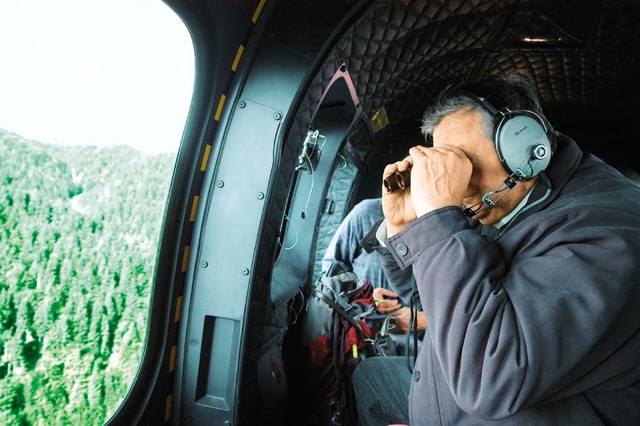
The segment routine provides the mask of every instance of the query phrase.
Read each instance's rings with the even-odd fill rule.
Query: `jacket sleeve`
[[[362,239],[360,243],[366,252],[371,253],[375,251],[378,252],[384,275],[389,284],[391,290],[395,292],[401,299],[401,303],[405,306],[409,306],[413,290],[413,280],[411,268],[400,269],[396,261],[388,249],[380,244],[377,238],[378,231],[383,221],[379,219],[365,235]],[[420,304],[416,307],[421,311],[422,307]]]
[[[401,299],[404,306],[409,306],[409,305],[413,291],[413,282],[412,269],[410,268],[401,269],[398,265],[391,253],[387,249],[380,247],[378,250],[383,268],[384,273],[392,289]],[[422,310],[422,304],[420,304],[417,309]]]
[[[525,408],[584,392],[625,386],[627,381],[637,380],[638,328],[637,312],[640,295],[637,284],[640,237],[637,217],[633,226],[611,225],[612,211],[581,211],[555,218],[553,223],[527,224],[527,234],[517,237],[518,245],[505,248],[471,228],[460,208],[446,207],[421,217],[400,233],[387,240],[386,244],[398,267],[413,269],[428,323],[430,339],[450,390],[459,406],[468,413],[487,419],[506,418]],[[630,364],[636,365],[636,373],[629,375]],[[393,274],[394,266],[387,262],[385,267]]]

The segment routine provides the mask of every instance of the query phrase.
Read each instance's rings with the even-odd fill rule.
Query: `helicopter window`
[[[53,1],[1,2],[0,53],[3,59],[0,71],[0,256],[0,417],[2,424],[101,424],[116,411],[134,378],[142,357],[159,237],[174,166],[191,98],[193,79],[193,51],[187,29],[170,8],[157,0],[93,2],[78,0]]]

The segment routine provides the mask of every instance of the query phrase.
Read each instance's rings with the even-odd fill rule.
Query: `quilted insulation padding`
[[[378,0],[356,19],[328,54],[311,83],[299,107],[281,152],[282,174],[277,178],[272,205],[279,207],[270,212],[270,225],[277,230],[293,175],[293,166],[321,94],[340,65],[345,63],[363,107],[364,115],[369,118],[384,105],[391,123],[406,123],[408,118],[417,117],[436,94],[448,85],[456,86],[467,80],[517,70],[527,70],[536,82],[549,119],[558,129],[569,133],[588,149],[619,165],[639,168],[634,156],[627,155],[635,137],[629,125],[640,105],[640,2],[619,0],[563,1],[412,0],[408,1]],[[542,36],[558,39],[553,43],[539,44],[522,42],[524,38]]]
[[[603,119],[620,120],[640,106],[640,21],[640,1],[482,1],[442,0],[390,1],[377,1],[347,30],[323,63],[296,117],[297,124],[303,128],[309,121],[310,114],[322,91],[340,64],[345,63],[367,116],[371,117],[381,106],[385,106],[392,125],[412,116],[418,116],[435,94],[448,85],[456,86],[467,80],[515,70],[527,70],[535,80],[552,121],[567,121],[569,129],[580,116],[580,111],[601,108]],[[545,44],[523,43],[523,38],[536,36],[558,37],[558,42]],[[292,131],[290,140],[296,147],[302,133]],[[571,107],[575,114],[562,110]]]
[[[313,270],[310,279],[314,282],[320,277],[322,270],[322,259],[327,248],[332,238],[346,214],[347,202],[352,191],[352,183],[357,175],[357,168],[343,157],[339,157],[336,165],[334,174],[327,192],[327,200],[334,202],[333,207],[331,212],[327,212],[327,208],[325,208],[325,213],[321,215],[315,247]]]

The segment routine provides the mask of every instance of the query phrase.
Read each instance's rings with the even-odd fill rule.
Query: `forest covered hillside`
[[[128,147],[68,147],[38,143],[0,129],[0,425],[100,425],[115,411],[136,373],[143,349],[157,246],[175,159],[173,154],[147,155]]]

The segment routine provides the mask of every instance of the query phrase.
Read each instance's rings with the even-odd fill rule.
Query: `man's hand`
[[[410,149],[408,157],[401,161],[386,166],[383,175],[383,180],[388,178],[397,172],[411,169],[411,187],[389,193],[383,186],[382,195],[383,212],[387,223],[387,237],[391,237],[401,231],[410,223],[419,217],[434,210],[448,206],[462,206],[464,196],[467,191],[472,171],[472,163],[462,150],[450,145],[429,148],[422,146],[417,146]]]
[[[393,319],[396,326],[389,332],[397,334],[402,334],[406,333],[409,327],[411,313],[409,307],[402,307],[398,295],[390,290],[382,288],[374,288],[372,297],[379,311],[385,314],[393,316]],[[423,311],[419,311],[417,315],[418,327],[418,331],[424,331],[427,327],[426,318]]]
[[[405,307],[397,310],[390,314],[394,317],[393,319],[396,327],[389,331],[395,334],[406,334],[409,328],[410,322],[411,313],[409,307]],[[419,311],[417,314],[417,326],[419,332],[423,331],[427,328],[427,324],[425,315],[423,311]]]
[[[387,224],[387,238],[396,234],[406,227],[409,223],[416,219],[416,213],[413,207],[411,196],[411,189],[407,188],[388,193],[383,184],[382,193],[382,203],[383,211]],[[393,176],[395,173],[411,169],[413,163],[411,157],[408,157],[403,160],[386,166],[383,173],[383,180]]]
[[[455,206],[462,207],[463,199],[468,187],[472,172],[472,163],[462,150],[456,147],[448,145],[430,148],[419,146],[411,148],[409,152],[413,165],[411,173],[411,203],[417,217],[446,206]]]
[[[400,309],[402,306],[396,293],[390,290],[382,288],[375,288],[373,292],[373,299],[379,311],[385,314],[390,315],[394,312]]]

